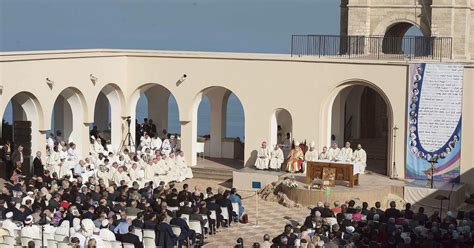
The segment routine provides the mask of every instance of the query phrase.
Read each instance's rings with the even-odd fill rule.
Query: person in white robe
[[[305,173],[306,172],[307,162],[314,162],[318,160],[319,156],[318,152],[315,148],[315,142],[311,142],[309,146],[309,150],[305,153],[305,160],[303,164],[303,173]]]
[[[186,179],[190,179],[194,177],[193,176],[192,170],[188,165],[186,162],[183,151],[180,151],[178,155],[177,157],[176,155],[176,163],[179,168],[181,168],[181,173]]]
[[[359,174],[365,174],[365,170],[367,165],[366,162],[367,162],[367,158],[366,151],[362,148],[361,144],[358,144],[357,147],[358,148],[354,151],[352,159],[354,163],[360,163],[360,169],[361,173]]]
[[[140,188],[142,188],[144,185],[144,175],[143,170],[139,169],[137,163],[133,163],[131,167],[128,172],[129,172],[130,179],[129,186],[132,187],[133,182],[138,182]]]
[[[260,170],[263,170],[268,169],[270,157],[270,151],[267,147],[267,143],[264,141],[259,149],[257,153],[257,159],[255,165],[256,168]]]
[[[99,237],[100,236],[102,240],[107,241],[115,241],[116,239],[115,234],[111,231],[110,231],[108,227],[109,226],[109,222],[107,219],[102,221],[101,229],[99,233]]]
[[[79,157],[77,149],[76,144],[72,143],[71,142],[70,147],[67,152],[68,154],[67,162],[69,166],[70,169],[74,169],[75,165],[76,166],[79,161]]]
[[[144,176],[145,182],[153,181],[155,174],[155,170],[154,166],[153,161],[152,159],[148,159],[148,161],[144,166]]]
[[[54,172],[54,171],[56,167],[60,162],[60,154],[57,146],[53,146],[55,147],[51,148],[50,152],[46,159],[46,169],[50,171],[51,173]]]
[[[7,212],[6,214],[6,218],[2,223],[2,228],[6,229],[9,232],[10,236],[15,236],[15,230],[19,230],[20,229],[12,220],[13,216],[13,212]]]
[[[113,179],[114,183],[118,186],[122,185],[121,182],[123,181],[126,183],[124,184],[129,184],[130,180],[129,176],[127,174],[122,166],[119,166],[116,173],[114,174]]]
[[[55,142],[54,139],[54,134],[51,133],[47,139],[47,146],[52,150],[53,150]]]
[[[161,139],[157,136],[156,136],[151,139],[151,149],[153,150],[157,150],[161,148],[162,144],[162,143]]]
[[[103,154],[101,155],[106,155],[107,153],[105,149],[102,145],[101,143],[101,139],[99,138],[95,140],[94,139],[93,148],[94,152],[96,155]]]
[[[340,147],[339,149],[337,143],[333,143],[331,148],[328,151],[329,160],[333,161],[337,161],[341,159],[339,157],[340,153]]]
[[[68,165],[66,165],[65,160],[66,159],[61,159],[59,164],[56,167],[55,172],[57,173],[58,177],[58,178],[62,178],[66,175],[69,175],[70,171],[70,169]]]
[[[26,217],[25,222],[24,220],[25,225],[21,230],[21,236],[26,237],[28,237],[36,239],[41,239],[40,230],[38,225],[33,225],[33,218],[31,215]]]
[[[164,139],[162,143],[161,150],[162,152],[168,156],[171,151],[172,147],[171,149],[171,144],[169,139]]]
[[[273,147],[275,148],[271,151],[270,158],[269,168],[273,170],[278,170],[278,172],[281,168],[281,165],[284,161],[284,155],[282,150],[278,144],[277,144]]]
[[[162,180],[165,184],[170,183],[171,179],[168,174],[168,167],[166,163],[165,159],[163,159],[159,156],[157,156],[154,161],[155,163],[154,168],[154,172],[155,176],[153,181],[154,183],[154,185],[159,185]]]
[[[322,151],[319,155],[319,160],[328,160],[330,159],[327,146],[324,146]]]
[[[178,167],[177,169],[176,160],[174,153],[170,153],[169,157],[166,158],[166,163],[169,169],[168,174],[172,182],[173,181],[178,181],[179,178],[180,180],[180,172]]]
[[[340,150],[340,154],[339,157],[341,161],[346,162],[351,162],[352,160],[353,155],[353,151],[351,147],[350,146],[350,142],[346,142],[344,147]]]
[[[99,179],[103,179],[104,181],[105,186],[107,187],[109,186],[109,182],[108,177],[109,173],[108,169],[109,170],[105,165],[101,164],[100,166],[99,164],[99,169],[97,170],[96,177]]]
[[[151,139],[146,131],[143,136],[140,139],[140,146],[143,148],[149,148],[151,144]]]

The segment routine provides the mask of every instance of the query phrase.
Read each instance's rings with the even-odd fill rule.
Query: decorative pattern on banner
[[[411,64],[409,69],[407,133],[406,142],[406,165],[405,170],[406,178],[427,180],[431,178],[431,162],[435,162],[434,181],[459,182],[460,175],[461,133],[463,80],[464,69],[462,65],[446,64]]]

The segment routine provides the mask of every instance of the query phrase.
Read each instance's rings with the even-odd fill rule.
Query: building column
[[[210,152],[209,150],[210,157],[217,158],[222,158],[222,140],[225,136],[224,132],[226,124],[226,118],[225,113],[226,111],[224,102],[226,99],[226,94],[228,90],[221,88],[213,89],[206,94],[209,99],[211,111],[210,112],[210,117],[211,121],[210,126]]]
[[[156,125],[158,134],[161,135],[161,131],[164,129],[168,129],[168,111],[169,107],[168,105],[170,93],[167,89],[158,86],[154,86],[146,91],[145,94],[147,98],[148,104],[148,118],[153,120],[153,123]],[[143,120],[138,120],[141,121]]]
[[[195,145],[197,141],[197,121],[182,121],[180,122],[181,128],[181,148],[184,152],[185,156],[185,158],[189,166],[196,166],[197,164],[197,159]],[[194,117],[193,120],[197,120],[197,116]]]

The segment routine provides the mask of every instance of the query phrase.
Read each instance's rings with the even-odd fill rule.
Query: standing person
[[[157,136],[157,128],[155,124],[154,124],[152,119],[149,119],[149,130],[151,134]]]
[[[2,148],[2,160],[4,161],[5,165],[5,179],[9,179],[11,175],[13,169],[12,156],[12,145],[10,141],[8,139]]]
[[[28,173],[30,168],[25,168],[24,161],[23,151],[23,147],[22,145],[18,145],[17,149],[13,152],[12,158],[12,162],[14,166],[15,171],[16,170],[18,169],[24,173],[30,174]]]
[[[36,156],[33,161],[33,176],[39,177],[43,176],[44,172],[44,166],[42,162],[41,155],[42,155],[40,151],[37,151],[36,154]]]

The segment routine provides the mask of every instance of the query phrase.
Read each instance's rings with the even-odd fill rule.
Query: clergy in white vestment
[[[255,165],[256,168],[261,170],[268,169],[269,162],[270,158],[270,151],[267,147],[267,143],[265,141],[263,142],[262,142],[261,146],[258,151],[257,155],[257,159]]]
[[[56,167],[60,162],[60,155],[57,146],[53,146],[55,147],[51,148],[50,152],[46,159],[46,169],[53,173]]]
[[[180,172],[178,167],[177,169],[176,160],[174,153],[170,153],[169,155],[170,156],[166,158],[166,163],[169,169],[168,174],[172,182],[173,181],[178,181],[179,178],[180,180]]]
[[[143,170],[139,169],[137,163],[133,163],[131,167],[128,172],[131,180],[129,184],[130,188],[131,187],[133,182],[138,182],[140,188],[142,188],[144,185],[144,175]]]
[[[161,150],[164,153],[168,156],[171,151],[172,147],[171,146],[170,140],[168,139],[164,139],[162,143]]]
[[[284,155],[282,150],[278,144],[276,144],[270,154],[270,159],[269,168],[273,170],[279,170],[281,169],[281,165],[284,161]]]
[[[151,149],[154,150],[160,149],[162,145],[162,143],[161,139],[157,136],[156,136],[151,139]]]
[[[339,149],[337,143],[333,143],[331,148],[328,151],[329,160],[333,161],[337,161],[341,159],[339,157],[340,153],[340,147]]]
[[[25,222],[24,220],[25,225],[21,230],[21,236],[24,237],[28,237],[36,239],[40,239],[41,238],[39,226],[35,225],[31,225],[33,224],[33,217],[30,215],[26,217]]]
[[[151,145],[151,141],[152,141],[147,132],[145,132],[143,136],[140,139],[140,145],[143,149],[145,147],[149,148]]]
[[[100,154],[106,155],[107,153],[101,143],[101,139],[99,138],[95,140],[93,144],[93,149],[95,154],[99,155]]]
[[[179,168],[181,168],[181,172],[184,176],[184,177],[188,179],[193,178],[193,175],[192,170],[188,165],[186,162],[183,151],[180,151],[178,155],[177,157],[176,155],[176,163]]]
[[[57,173],[58,177],[58,178],[62,178],[70,173],[70,169],[68,165],[65,164],[65,159],[61,159],[59,164],[57,165],[56,166],[55,172]]]
[[[49,137],[47,139],[47,146],[52,150],[54,146],[54,134],[51,133]]]
[[[116,173],[114,174],[113,179],[114,183],[118,186],[122,185],[121,182],[121,181],[125,181],[125,184],[128,184],[130,181],[130,179],[126,172],[124,170],[123,166],[119,166],[117,169]]]
[[[309,146],[309,150],[305,153],[305,161],[303,165],[303,172],[307,172],[306,171],[307,162],[312,162],[317,161],[319,156],[318,152],[315,148],[315,143],[313,142],[311,142]]]
[[[353,155],[353,151],[351,147],[350,146],[350,142],[346,142],[344,147],[341,149],[340,154],[339,156],[341,161],[346,162],[351,162],[352,160]]]
[[[364,174],[365,172],[367,158],[366,151],[362,148],[361,144],[358,144],[356,149],[353,154],[353,158],[352,159],[354,163],[360,163],[360,168],[361,174]]]
[[[319,160],[329,160],[329,155],[328,150],[326,146],[324,146],[322,151],[319,155]]]
[[[7,229],[10,235],[11,236],[15,236],[15,230],[19,230],[20,229],[12,220],[13,216],[13,212],[7,212],[6,214],[6,218],[2,223],[2,228]]]
[[[70,143],[70,147],[67,152],[68,156],[67,161],[68,164],[70,169],[74,169],[74,168],[77,164],[79,161],[79,157],[76,144],[72,143]]]
[[[155,175],[155,170],[154,166],[153,161],[152,159],[148,159],[148,161],[144,166],[144,176],[145,182],[153,181]]]

